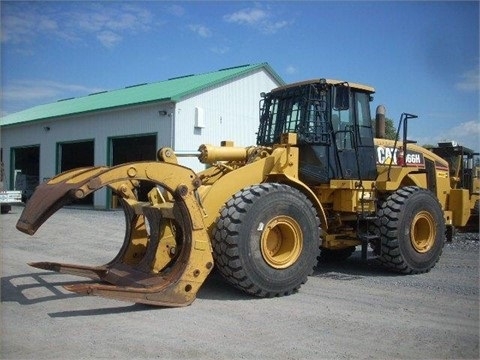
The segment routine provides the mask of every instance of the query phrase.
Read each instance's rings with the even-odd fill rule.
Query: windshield
[[[261,102],[260,113],[260,124],[259,131],[257,135],[257,145],[271,145],[279,142],[281,134],[289,132],[297,133],[299,144],[303,143],[314,144],[328,144],[329,140],[328,131],[328,119],[327,88],[325,84],[316,83],[312,84],[289,88],[268,94]]]

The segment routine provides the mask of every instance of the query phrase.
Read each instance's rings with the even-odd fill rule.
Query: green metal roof
[[[62,100],[52,103],[37,106],[3,117],[0,121],[1,126],[10,125],[39,120],[43,120],[121,107],[160,101],[172,101],[177,102],[183,98],[212,86],[217,85],[263,68],[281,85],[285,83],[267,63],[238,66],[202,74],[182,76],[154,83],[129,86],[123,89],[101,92],[82,97]]]

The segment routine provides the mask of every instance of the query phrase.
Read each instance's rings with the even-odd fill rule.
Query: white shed
[[[110,166],[129,161],[155,160],[157,149],[166,146],[178,151],[195,151],[203,143],[219,145],[221,140],[233,140],[235,145],[246,146],[255,144],[258,121],[260,94],[285,83],[267,63],[251,65],[245,65],[197,75],[188,75],[154,83],[129,86],[123,89],[91,94],[83,97],[66,99],[32,108],[5,116],[0,120],[2,161],[4,165],[6,189],[24,189],[26,197],[39,182],[44,181],[63,171],[83,166],[104,165]],[[111,208],[111,196],[105,189],[96,193],[85,202],[101,209]],[[181,163],[197,171],[204,168],[196,158],[180,158]]]

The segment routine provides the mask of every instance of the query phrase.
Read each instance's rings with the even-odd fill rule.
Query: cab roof
[[[335,85],[341,83],[347,83],[351,88],[371,93],[375,93],[375,89],[371,86],[357,83],[331,79],[327,79],[317,78],[319,79],[314,79],[293,83],[278,87],[271,92],[273,92],[294,87],[300,86],[304,86],[310,84],[314,84],[323,81],[330,85]]]

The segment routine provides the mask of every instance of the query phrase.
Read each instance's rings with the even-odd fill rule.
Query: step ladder
[[[362,184],[360,184],[361,192],[362,190],[360,201],[360,208],[357,212],[357,235],[361,242],[361,257],[363,261],[373,260],[381,256],[381,239],[378,235],[370,233],[368,230],[371,224],[378,219],[378,216],[370,211],[372,202],[374,205],[373,207],[376,211],[378,202],[374,192],[373,191],[374,196],[365,199],[365,190]],[[374,250],[369,255],[368,248],[370,244],[374,244]]]

